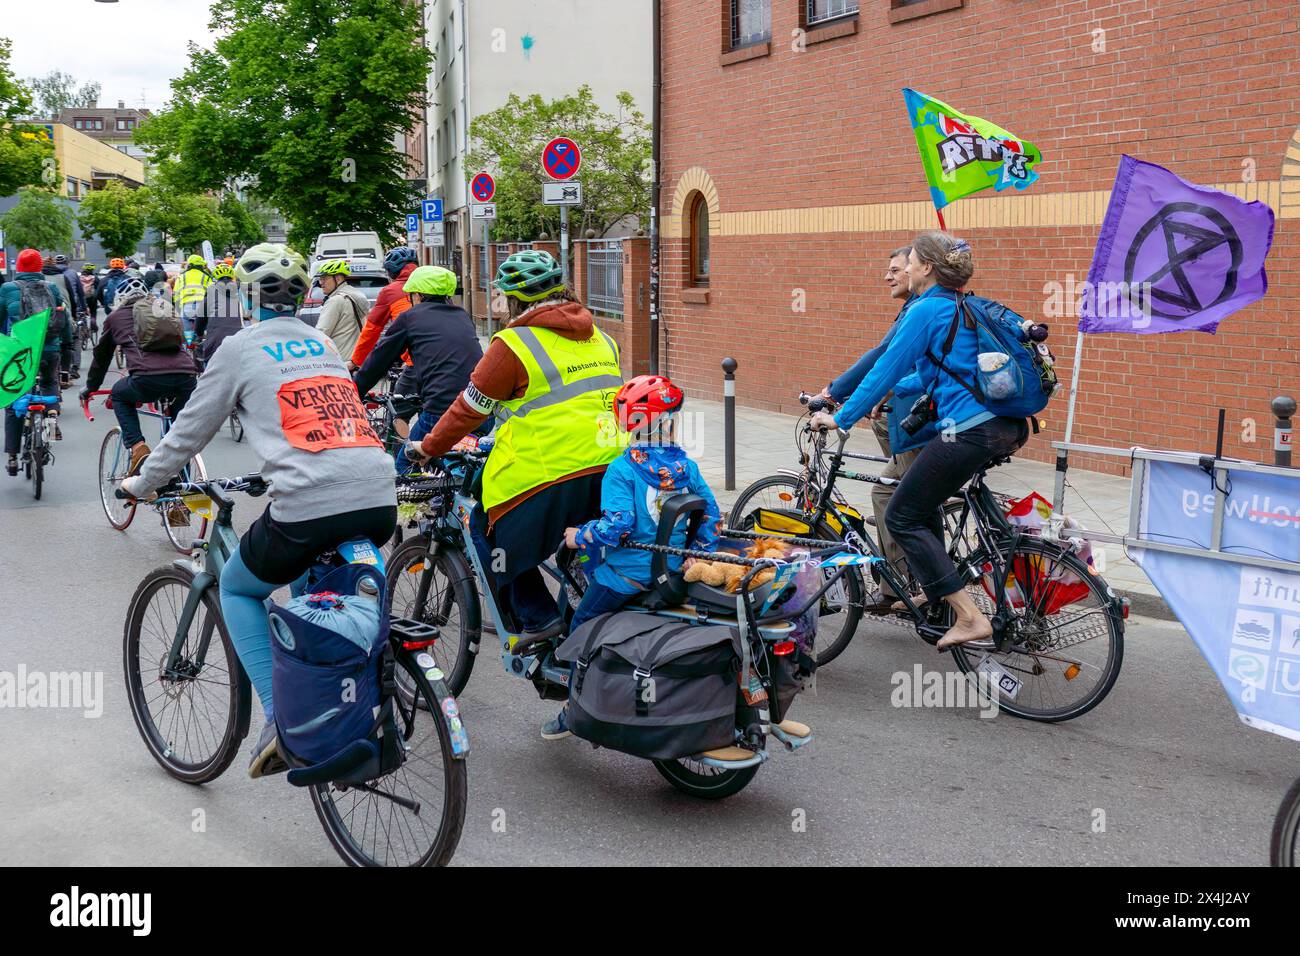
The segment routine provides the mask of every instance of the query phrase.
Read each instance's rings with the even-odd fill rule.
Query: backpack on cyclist
[[[333,781],[359,783],[398,768],[405,758],[395,717],[395,659],[389,643],[389,618],[384,612],[386,583],[383,574],[370,564],[350,564],[327,571],[308,593],[296,597],[285,606],[271,605],[272,680],[275,722],[281,745],[292,767],[288,780],[295,785]]]
[[[152,352],[175,352],[184,347],[184,333],[181,320],[168,300],[147,295],[137,299],[132,308],[135,342],[141,350]]]
[[[40,280],[33,281],[23,280],[18,282],[20,293],[20,320],[36,315],[45,310],[49,310],[45,340],[47,346],[53,343],[62,331],[64,318],[62,313],[58,310],[47,282]]]
[[[968,391],[983,407],[997,415],[1015,418],[1031,418],[1043,410],[1059,385],[1054,368],[1054,357],[1045,344],[1046,327],[1029,322],[999,302],[970,294],[957,293],[953,318],[940,357],[927,352],[927,357]],[[964,374],[947,366],[943,361],[951,350],[960,321],[976,333],[978,367]],[[1031,330],[1040,330],[1041,339],[1031,338]]]

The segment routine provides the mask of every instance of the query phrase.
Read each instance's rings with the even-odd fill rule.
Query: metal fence
[[[808,0],[807,5],[806,22],[811,25],[827,21],[858,12],[859,5],[858,0]]]
[[[587,245],[587,306],[591,311],[621,318],[624,310],[623,293],[623,242],[617,239],[611,240],[588,240]]]

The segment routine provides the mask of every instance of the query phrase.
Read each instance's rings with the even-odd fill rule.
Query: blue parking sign
[[[433,223],[438,223],[443,221],[443,203],[442,199],[427,199],[422,201],[422,217],[424,222]]]
[[[419,221],[419,215],[415,213],[411,213],[406,215],[406,229],[408,233],[418,233],[420,228]]]

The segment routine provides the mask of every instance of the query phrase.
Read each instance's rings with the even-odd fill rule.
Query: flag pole
[[[936,213],[941,230],[947,232],[947,227],[943,215],[940,209],[936,208]]]
[[[1065,432],[1063,444],[1067,445],[1071,442],[1074,422],[1080,374],[1084,333],[1079,329],[1076,333],[1076,342],[1071,377],[1071,383]],[[1055,485],[1053,508],[1054,514],[1059,516],[1062,512],[1064,497],[1065,478],[1068,467],[1068,448],[1057,449]]]

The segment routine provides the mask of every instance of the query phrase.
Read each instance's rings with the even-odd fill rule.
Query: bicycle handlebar
[[[252,497],[257,497],[269,490],[269,483],[258,473],[252,473],[248,475],[225,479],[207,479],[197,482],[186,482],[174,479],[156,490],[157,497],[178,497],[203,494],[211,497],[214,490],[220,492],[246,492]],[[127,494],[119,486],[114,493],[116,498],[123,500],[132,500],[134,496]]]

